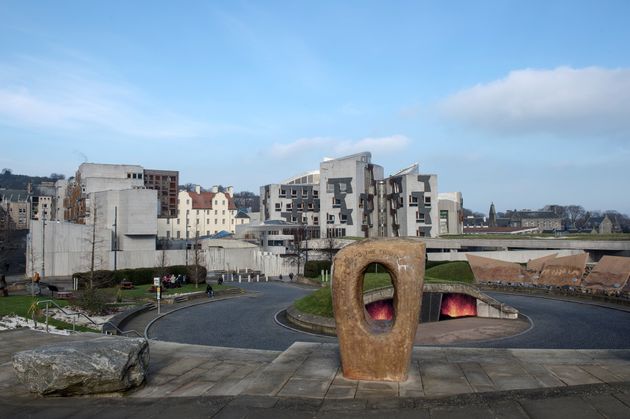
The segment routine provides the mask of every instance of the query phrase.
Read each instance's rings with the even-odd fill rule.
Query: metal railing
[[[76,324],[80,315],[96,326],[100,326],[101,330],[103,325],[109,325],[115,329],[119,334],[124,335],[133,333],[139,337],[144,338],[141,334],[135,330],[124,331],[110,321],[107,321],[102,323],[98,323],[85,314],[80,312],[69,312],[63,309],[59,304],[52,300],[41,300],[36,302],[37,306],[45,304],[45,329],[48,334],[49,330],[50,304],[54,306],[67,316],[72,316],[72,331],[76,333]],[[37,325],[37,321],[35,315],[35,310],[32,313],[32,319],[36,329]]]

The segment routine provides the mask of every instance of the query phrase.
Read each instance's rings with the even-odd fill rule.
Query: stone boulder
[[[19,380],[27,386],[30,391],[42,395],[57,395],[64,396],[119,392],[128,390],[142,384],[145,380],[149,361],[149,349],[148,342],[141,338],[111,337],[102,337],[85,341],[62,343],[16,353],[13,357],[13,366]]]

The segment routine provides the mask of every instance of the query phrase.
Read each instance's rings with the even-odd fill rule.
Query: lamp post
[[[115,206],[115,214],[113,227],[114,227],[113,249],[114,253],[114,275],[116,274],[117,268],[117,255],[118,247],[117,226],[117,206]]]
[[[190,219],[186,218],[186,232],[185,255],[186,261],[185,259],[186,270],[187,272],[188,264],[188,250],[189,230],[189,220]]]

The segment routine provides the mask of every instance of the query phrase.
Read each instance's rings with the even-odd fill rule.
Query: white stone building
[[[223,231],[235,234],[237,222],[242,225],[250,220],[245,217],[237,218],[238,212],[233,200],[233,188],[229,186],[225,192],[219,192],[215,185],[210,192],[202,192],[198,184],[194,192],[180,191],[178,197],[178,213],[177,218],[158,219],[158,237],[169,239],[186,239],[213,235]]]

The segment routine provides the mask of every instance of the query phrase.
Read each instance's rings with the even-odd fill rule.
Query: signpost
[[[160,305],[161,295],[160,278],[158,277],[154,277],[154,287],[156,287],[157,308],[157,314],[160,315]]]

